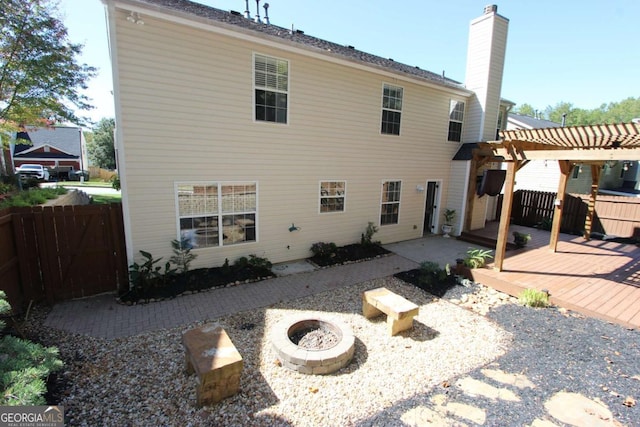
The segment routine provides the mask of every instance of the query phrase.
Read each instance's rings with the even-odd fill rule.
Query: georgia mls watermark
[[[64,406],[0,406],[0,427],[64,427]]]

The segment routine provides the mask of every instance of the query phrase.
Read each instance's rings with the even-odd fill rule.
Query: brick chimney
[[[474,91],[475,95],[471,100],[466,112],[464,136],[463,140],[470,142],[486,141],[495,139],[506,49],[509,20],[497,14],[497,5],[489,5],[484,8],[483,15],[471,21],[470,25],[465,84],[467,89]]]

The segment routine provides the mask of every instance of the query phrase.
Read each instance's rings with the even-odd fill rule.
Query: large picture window
[[[345,181],[322,181],[320,184],[320,213],[337,212],[343,212],[345,209],[345,193],[346,185]]]
[[[449,141],[461,142],[462,131],[464,115],[465,103],[460,101],[451,100],[450,105],[450,115],[448,137]]]
[[[254,55],[254,78],[255,100],[255,120],[282,123],[287,123],[288,97],[288,61],[257,54]]]
[[[384,84],[383,90],[382,111],[381,133],[386,134],[399,135],[400,133],[401,114],[403,94],[403,88]]]
[[[380,223],[382,225],[397,224],[399,219],[400,198],[401,192],[401,181],[385,181],[382,185],[381,210]]]
[[[255,183],[180,183],[176,185],[178,217],[178,230],[179,238],[187,240],[192,248],[198,248],[230,245],[239,243],[256,241],[257,187]]]

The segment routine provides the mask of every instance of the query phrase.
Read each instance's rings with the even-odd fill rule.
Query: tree
[[[563,115],[565,115],[565,125],[571,125],[571,119],[573,115],[571,113],[574,109],[572,104],[567,102],[560,102],[554,107],[548,106],[545,110],[545,116],[548,117],[548,120],[558,123],[563,123]]]
[[[563,114],[566,114],[565,126],[570,126],[623,123],[628,123],[635,118],[640,118],[640,98],[629,97],[619,102],[604,103],[599,107],[591,110],[576,108],[571,103],[565,102],[560,102],[553,106],[547,106],[544,112],[543,116],[554,122],[561,123]],[[531,105],[525,103],[513,111],[518,114],[534,116],[536,111]]]
[[[45,347],[37,343],[10,335],[6,335],[2,332],[0,340],[0,386],[3,390],[0,394],[0,405],[6,406],[25,405],[46,405],[44,395],[47,390],[45,381],[51,373],[61,369],[64,363],[59,359],[59,350],[54,347]],[[5,292],[0,290],[0,315],[5,316],[11,312],[11,306],[7,301]],[[0,319],[0,332],[5,330],[5,323]]]
[[[66,27],[56,15],[58,6],[55,0],[3,0],[0,12],[0,26],[2,33],[0,40],[0,136],[4,147],[8,144],[11,134],[22,126],[31,125],[45,125],[55,121],[66,121],[83,125],[88,119],[76,116],[74,110],[88,110],[93,108],[89,103],[89,98],[81,93],[89,79],[95,76],[96,69],[85,64],[79,64],[75,58],[81,53],[82,45],[70,43]]]
[[[524,103],[514,110],[514,113],[519,114],[525,116],[535,117],[536,111],[530,104]]]
[[[87,147],[89,157],[93,164],[102,168],[111,170],[116,168],[114,138],[115,120],[112,118],[103,118],[98,123],[94,129],[92,137],[88,138]]]

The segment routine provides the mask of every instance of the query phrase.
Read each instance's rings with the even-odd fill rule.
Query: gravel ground
[[[202,323],[111,341],[69,334],[41,326],[46,312],[36,312],[26,330],[45,343],[58,346],[66,363],[55,402],[65,406],[67,425],[291,426],[384,426],[425,425],[433,421],[431,409],[447,416],[440,425],[531,425],[536,420],[551,420],[543,405],[555,392],[564,391],[580,393],[609,407],[616,421],[626,426],[640,426],[640,406],[624,406],[627,397],[640,397],[640,333],[557,309],[531,309],[517,305],[514,299],[481,286],[454,287],[441,300],[392,277],[368,282],[309,297],[214,320],[225,328],[244,359],[240,393],[212,407],[195,408],[195,377],[185,375],[180,333]],[[356,337],[356,354],[351,364],[334,374],[320,377],[300,374],[279,366],[267,338],[271,326],[284,316],[304,311],[338,318],[351,327]],[[383,285],[421,306],[413,330],[387,338],[384,319],[365,320],[361,315],[361,292]],[[518,401],[472,395],[464,387],[473,379],[516,393]],[[525,388],[507,387],[487,376],[496,371],[522,375],[534,386]],[[479,418],[455,410],[461,407],[476,408],[484,415]]]

